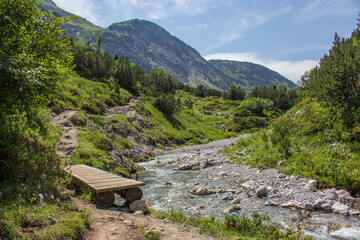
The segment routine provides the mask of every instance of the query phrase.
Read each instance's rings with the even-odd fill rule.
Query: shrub
[[[155,102],[154,106],[164,113],[165,115],[169,115],[170,116],[179,110],[180,106],[180,99],[178,98],[176,99],[174,95],[170,94],[167,95],[163,94],[155,100]]]

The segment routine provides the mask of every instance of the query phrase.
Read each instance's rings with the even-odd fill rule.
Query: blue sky
[[[148,20],[156,23],[178,38],[199,51],[205,59],[223,59],[245,61],[262,64],[295,82],[299,80],[302,74],[318,64],[319,60],[331,47],[334,35],[336,32],[342,37],[349,37],[351,33],[356,27],[358,15],[360,11],[360,0],[217,0],[78,0],[53,0],[59,7],[83,17],[97,25],[107,27],[113,23],[136,18]]]

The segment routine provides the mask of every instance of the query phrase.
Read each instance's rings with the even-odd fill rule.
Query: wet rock
[[[129,208],[131,212],[142,211],[144,213],[148,213],[149,211],[149,205],[147,201],[145,200],[138,200],[130,204]]]
[[[263,185],[264,186],[260,186],[257,190],[255,195],[257,196],[255,197],[264,197],[266,196],[268,191],[267,186]]]

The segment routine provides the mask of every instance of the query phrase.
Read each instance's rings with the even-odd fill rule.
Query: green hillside
[[[280,85],[289,89],[293,88],[297,85],[286,78],[282,76],[278,73],[267,68],[261,65],[247,62],[232,61],[226,60],[209,60],[210,65],[211,64],[225,75],[230,78],[232,82],[241,86],[248,91],[256,87],[266,87],[266,86],[270,87],[275,84],[276,86]]]

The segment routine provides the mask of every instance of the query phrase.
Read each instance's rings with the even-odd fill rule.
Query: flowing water
[[[140,164],[147,169],[139,174],[139,180],[143,181],[147,184],[142,188],[145,198],[153,209],[157,210],[168,211],[173,209],[179,211],[183,211],[188,214],[196,214],[200,213],[205,216],[215,216],[222,219],[227,210],[233,205],[228,202],[223,200],[226,196],[235,196],[240,202],[241,209],[236,213],[250,215],[254,213],[270,216],[272,223],[278,226],[295,228],[297,225],[301,225],[307,234],[313,235],[315,239],[360,239],[360,222],[358,217],[348,217],[338,214],[317,212],[313,212],[310,217],[304,217],[298,209],[290,209],[264,205],[265,200],[253,197],[248,197],[246,193],[242,193],[236,190],[239,184],[233,181],[222,180],[221,178],[208,178],[206,174],[202,170],[190,171],[182,171],[174,170],[175,166],[172,163],[179,158],[196,154],[215,153],[219,148],[202,149],[198,152],[181,152],[157,157],[151,161]],[[205,185],[214,188],[227,190],[225,192],[201,196],[191,194],[190,191],[197,186],[203,186]],[[206,170],[210,172],[212,167]]]

